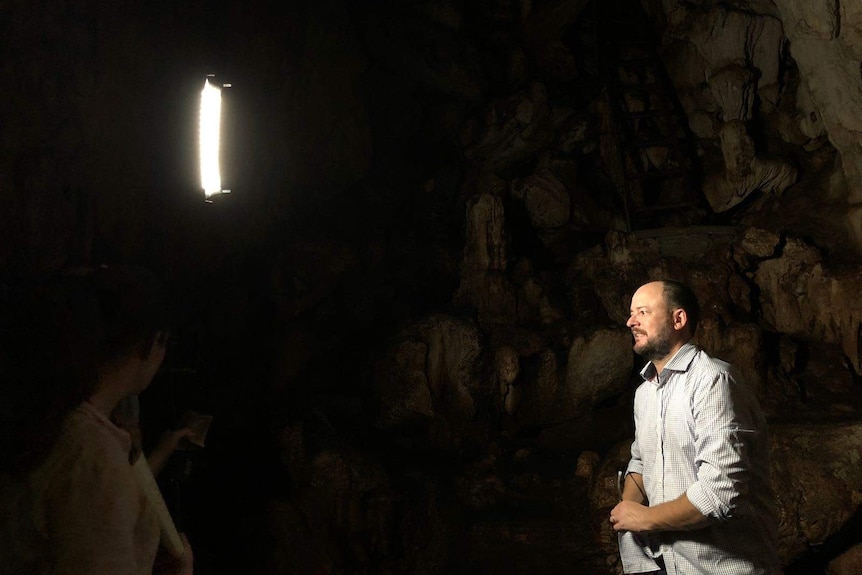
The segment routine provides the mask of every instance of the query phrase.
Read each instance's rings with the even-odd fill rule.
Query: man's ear
[[[684,330],[688,324],[688,320],[686,311],[681,308],[673,310],[672,315],[673,326],[675,330],[680,331]]]

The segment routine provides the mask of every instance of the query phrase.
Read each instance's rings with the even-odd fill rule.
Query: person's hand
[[[155,449],[162,449],[171,453],[173,453],[178,447],[181,440],[189,436],[192,432],[191,428],[187,427],[184,427],[179,429],[166,431],[161,436],[158,444]]]
[[[162,434],[157,445],[150,454],[147,459],[151,470],[154,476],[158,476],[166,464],[171,455],[176,451],[182,439],[188,437],[192,432],[191,428],[185,427],[180,429],[168,431]]]
[[[624,500],[617,504],[610,512],[609,520],[615,531],[623,531],[642,532],[649,531],[651,527],[648,518],[650,508],[632,501]]]
[[[174,557],[167,552],[163,547],[160,547],[153,568],[153,575],[193,575],[193,567],[194,559],[192,550],[189,542],[185,534],[181,533],[179,535],[182,541],[184,550],[183,555],[179,558]]]

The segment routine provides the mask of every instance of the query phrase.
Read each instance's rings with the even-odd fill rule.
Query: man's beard
[[[664,326],[662,330],[649,338],[648,342],[643,345],[640,349],[634,351],[649,361],[654,361],[664,359],[670,354],[672,347],[670,339],[670,326]]]

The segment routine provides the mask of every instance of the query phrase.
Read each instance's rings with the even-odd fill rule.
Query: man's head
[[[93,271],[89,278],[98,312],[98,340],[97,363],[108,363],[130,356],[147,356],[154,343],[163,343],[167,332],[167,311],[160,284],[149,271],[139,268],[101,268]]]
[[[663,293],[665,301],[670,309],[680,309],[685,311],[686,315],[688,331],[687,340],[695,335],[700,316],[700,306],[696,296],[692,290],[686,285],[680,282],[672,280],[663,280],[662,283],[664,288]]]
[[[685,285],[675,281],[663,280],[648,283],[640,287],[632,297],[629,320],[625,323],[631,330],[634,337],[634,351],[650,361],[661,362],[666,360],[694,335],[699,317],[699,305],[692,291]]]
[[[136,367],[134,391],[139,392],[147,386],[161,364],[164,357],[167,334],[167,311],[161,288],[154,276],[145,270],[132,268],[122,269],[103,268],[94,271],[90,278],[98,313],[98,335],[96,361],[100,373],[113,370],[131,361]]]
[[[33,278],[9,289],[0,300],[0,454],[0,471],[29,469],[46,455],[60,434],[63,419],[79,402],[92,398],[100,388],[100,377],[106,366],[117,366],[131,360],[139,365],[129,391],[140,392],[149,382],[164,357],[164,334],[167,321],[166,307],[160,289],[152,275],[144,271],[104,269],[72,270],[49,277]]]

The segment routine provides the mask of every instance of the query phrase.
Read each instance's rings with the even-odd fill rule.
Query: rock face
[[[720,212],[732,209],[754,192],[781,193],[797,181],[797,173],[793,163],[779,157],[761,157],[746,126],[755,118],[754,104],[758,99],[764,108],[758,114],[772,109],[778,104],[780,84],[780,63],[783,57],[783,34],[781,25],[773,15],[733,9],[732,5],[717,5],[703,11],[689,12],[685,7],[670,5],[677,16],[670,19],[676,22],[664,31],[670,72],[680,93],[680,98],[690,119],[692,131],[705,140],[718,142],[721,153],[722,170],[710,170],[704,182],[704,193],[713,211]]]
[[[776,0],[784,25],[785,33],[791,42],[794,57],[800,67],[807,87],[822,119],[830,140],[844,158],[844,173],[848,180],[851,202],[859,202],[860,176],[858,149],[860,128],[860,104],[858,96],[862,90],[862,82],[854,65],[855,55],[860,51],[856,43],[860,18],[859,11],[850,4],[829,1],[808,3],[791,0]]]
[[[810,546],[822,543],[848,521],[862,500],[862,486],[855,471],[859,460],[860,431],[859,425],[813,427],[776,426],[772,428],[773,439],[772,463],[773,485],[779,508],[779,544],[784,558],[790,558],[805,551]]]
[[[862,373],[862,356],[860,352],[860,327],[862,323],[862,307],[857,296],[858,288],[862,279],[859,270],[830,270],[825,266],[819,253],[799,240],[791,240],[785,245],[781,257],[763,261],[756,271],[755,280],[762,293],[764,319],[779,332],[840,345],[856,373]]]
[[[510,280],[506,274],[508,263],[505,232],[505,216],[502,201],[489,193],[474,197],[468,208],[467,223],[468,228],[462,263],[461,284],[455,299],[476,307],[482,321],[493,322],[510,322],[514,320],[515,296]]]
[[[705,192],[713,210],[731,209],[754,191],[780,193],[798,181],[795,163],[782,158],[761,156],[748,132],[757,114],[770,118],[777,128],[773,137],[814,149],[826,138],[841,156],[840,176],[831,191],[846,203],[844,224],[850,231],[857,254],[861,229],[857,206],[862,190],[860,148],[860,94],[862,83],[857,68],[859,10],[850,3],[834,1],[779,0],[766,2],[707,3],[696,10],[682,2],[646,2],[654,14],[663,16],[667,24],[662,30],[665,57],[694,132],[703,142],[708,159],[712,141],[719,140],[724,170],[713,169],[705,181]],[[798,80],[787,83],[788,75],[782,63],[790,61],[797,67]],[[753,103],[759,100],[761,108],[755,113]]]
[[[827,575],[851,575],[862,571],[862,544],[857,544],[837,558],[831,561],[828,566]]]
[[[378,405],[377,424],[384,429],[408,429],[437,422],[444,427],[453,426],[460,429],[471,423],[476,415],[478,403],[486,401],[493,391],[485,387],[491,384],[479,378],[481,344],[481,334],[473,323],[453,318],[436,316],[427,319],[404,334],[378,368],[377,387],[375,395]]]
[[[704,193],[713,211],[720,213],[731,209],[740,203],[754,191],[779,194],[797,181],[797,170],[789,163],[778,158],[770,159],[763,159],[756,156],[753,142],[746,132],[744,124],[741,120],[732,120],[722,124],[718,130],[725,167],[724,174],[711,174],[704,183]]]
[[[630,349],[631,335],[627,329],[606,329],[587,336],[579,337],[573,341],[568,353],[565,384],[573,405],[589,406],[619,394],[624,391],[633,366]]]
[[[466,151],[467,158],[484,166],[493,171],[498,172],[514,164],[528,160],[552,143],[554,137],[551,112],[545,87],[540,82],[534,82],[524,91],[505,99],[494,102],[487,111],[484,120],[483,132],[478,141]]]
[[[563,227],[569,220],[571,209],[570,205],[571,201],[568,191],[563,183],[549,170],[545,169],[515,183],[513,195],[523,200],[532,226],[538,230],[545,231]]]

